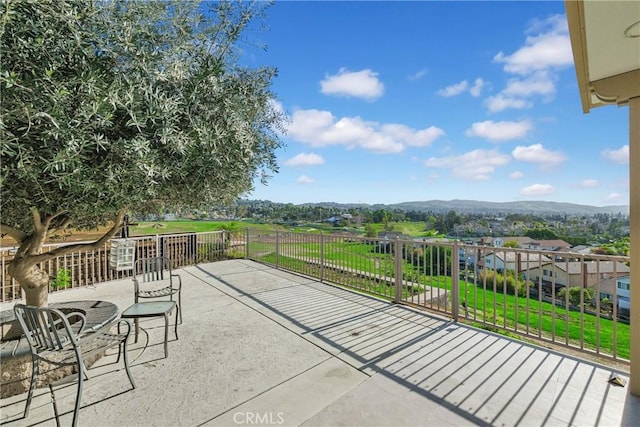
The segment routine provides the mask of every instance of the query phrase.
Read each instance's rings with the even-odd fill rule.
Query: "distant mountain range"
[[[345,209],[357,208],[382,209],[390,210],[395,209],[406,211],[418,211],[447,212],[452,210],[458,213],[495,214],[523,214],[546,215],[560,214],[573,215],[616,214],[629,215],[629,205],[623,205],[602,207],[561,202],[541,201],[492,202],[469,200],[431,200],[429,201],[415,201],[392,204],[376,204],[372,205],[359,203],[347,204],[330,202],[310,203],[301,204],[301,206],[310,206],[331,207]]]

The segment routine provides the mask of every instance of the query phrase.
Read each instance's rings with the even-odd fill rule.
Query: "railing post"
[[[460,300],[460,274],[459,265],[460,261],[459,250],[459,246],[457,241],[453,242],[452,255],[451,281],[452,285],[451,287],[452,291],[452,316],[454,321],[458,321],[459,314]]]
[[[402,288],[403,284],[402,265],[402,246],[399,237],[396,238],[394,245],[394,250],[395,254],[394,258],[395,262],[395,296],[394,303],[401,303],[402,299]]]
[[[277,231],[276,229],[276,251],[275,249],[276,255],[276,267],[278,270],[279,266],[279,254],[280,250],[279,245],[280,247],[279,240],[280,238],[278,229]]]
[[[629,259],[631,267],[630,280],[634,287],[630,292],[630,393],[635,396],[640,396],[640,291],[640,235],[640,167],[638,163],[640,159],[640,97],[635,97],[629,100],[629,153],[630,213],[629,217],[630,223],[630,244]]]
[[[249,231],[249,227],[245,228],[245,259],[249,259],[249,240],[250,236]]]
[[[320,234],[320,262],[321,268],[320,281],[324,283],[325,273],[325,262],[324,258],[325,246],[325,236],[324,234]]]
[[[222,258],[226,257],[226,256],[229,251],[230,245],[228,245],[229,242],[227,241],[228,235],[227,237],[228,232],[226,230],[222,230],[221,236],[222,242]]]
[[[155,252],[156,250],[155,256],[157,257],[161,256],[160,251],[160,238],[158,234],[157,234],[154,236],[155,240]]]

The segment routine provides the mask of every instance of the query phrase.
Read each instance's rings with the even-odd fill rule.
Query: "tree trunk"
[[[34,306],[43,307],[47,306],[48,300],[48,291],[49,277],[48,273],[44,271],[34,264],[27,258],[18,258],[13,260],[9,269],[9,273],[21,286],[25,293],[26,300],[26,304]]]

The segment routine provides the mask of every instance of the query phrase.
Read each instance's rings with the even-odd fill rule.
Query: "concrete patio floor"
[[[183,280],[183,324],[178,326],[178,341],[170,330],[168,359],[163,356],[163,320],[155,319],[141,321],[143,332],[138,343],[129,343],[129,358],[137,388],[132,390],[121,363],[115,363],[115,353],[110,353],[89,371],[91,379],[85,383],[79,426],[201,426],[277,425],[292,426],[450,426],[473,425],[517,426],[599,426],[640,425],[640,399],[628,395],[628,389],[607,383],[613,371],[628,379],[627,373],[452,322],[445,318],[395,305],[246,260],[232,260],[187,267],[178,271]],[[28,419],[22,419],[26,394],[0,400],[0,423],[10,426],[39,425],[71,425],[76,382],[37,390]],[[134,301],[130,279],[50,294],[50,302],[77,300],[106,300],[116,303],[122,311]],[[13,305],[2,304],[0,310]]]

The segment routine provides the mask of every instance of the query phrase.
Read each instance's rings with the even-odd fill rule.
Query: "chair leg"
[[[127,334],[127,335],[121,344],[122,344],[123,348],[123,360],[126,372],[128,376],[130,383],[135,390],[136,386],[133,377],[130,370],[127,352],[127,342],[129,338],[129,334]],[[120,350],[120,345],[119,348]]]
[[[182,324],[182,313],[181,306],[182,308],[181,297],[181,290],[178,294],[178,305],[180,309],[178,313],[176,313],[180,315],[179,316],[180,324]]]
[[[117,364],[120,360],[122,349],[122,341],[118,346],[118,354],[116,362]],[[119,330],[119,325],[118,328],[118,334],[120,333]],[[125,347],[125,352],[126,350],[126,345]]]
[[[176,340],[178,340],[178,327],[177,329],[178,323],[178,314],[181,314],[180,306],[178,304],[176,307],[177,313],[176,311],[175,327],[174,325],[175,331]]]
[[[82,365],[82,369],[81,374],[83,374],[86,380],[89,380],[90,378],[88,372],[88,370],[84,364],[83,362]]]
[[[170,314],[166,313],[164,314],[165,326],[164,346],[165,358],[169,357],[168,356],[168,321],[169,323],[168,317],[169,315]],[[176,315],[178,314],[177,312]]]
[[[117,364],[120,360],[121,354],[121,349],[122,343],[120,343],[118,347],[118,354],[116,362]],[[118,322],[117,327],[117,333],[119,336],[121,332],[120,327],[120,322]],[[130,332],[130,327],[129,330]],[[126,347],[125,350],[126,352]]]
[[[28,417],[30,406],[36,385],[39,372],[39,368],[38,361],[36,357],[32,355],[32,374],[27,398],[26,403],[24,414],[24,418]]]
[[[83,387],[84,378],[83,374],[86,370],[83,362],[81,358],[78,362],[78,370],[80,371],[78,377],[78,382],[77,393],[72,424],[72,427],[76,427],[78,419],[79,411],[81,404],[81,399]]]

